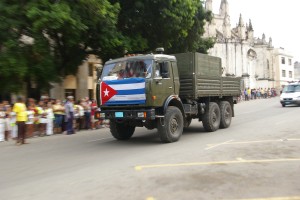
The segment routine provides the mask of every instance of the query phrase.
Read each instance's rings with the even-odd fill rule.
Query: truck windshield
[[[133,60],[129,60],[123,61],[107,64],[104,67],[101,78],[103,80],[115,80],[128,78],[137,77],[145,78],[149,78],[151,77],[153,61],[154,60],[150,60],[137,59]]]
[[[283,92],[284,93],[289,93],[300,92],[300,84],[298,85],[288,85],[284,87]]]

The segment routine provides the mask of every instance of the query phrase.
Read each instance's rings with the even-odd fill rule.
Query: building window
[[[65,97],[72,96],[75,98],[76,92],[76,90],[74,89],[65,89]]]
[[[282,77],[286,77],[286,70],[282,70]]]
[[[94,72],[93,68],[93,66],[94,68],[93,63],[90,63],[88,64],[89,76],[93,76],[93,70]]]
[[[290,65],[292,65],[292,59],[288,59],[289,66]]]
[[[289,78],[292,78],[292,71],[289,71]]]
[[[281,57],[281,63],[284,64],[285,64],[285,57]]]

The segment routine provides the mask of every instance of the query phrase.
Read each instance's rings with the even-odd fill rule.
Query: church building
[[[223,76],[231,76],[242,77],[242,81],[241,83],[242,89],[247,88],[275,88],[280,89],[281,85],[284,84],[281,80],[277,79],[278,75],[275,74],[279,71],[274,68],[278,65],[280,54],[273,52],[277,52],[273,46],[271,37],[267,39],[264,33],[260,38],[254,37],[254,29],[251,20],[245,23],[241,13],[238,22],[235,27],[231,25],[229,9],[229,5],[227,0],[222,0],[218,14],[213,13],[213,20],[209,23],[207,22],[205,26],[205,32],[204,37],[210,37],[215,39],[215,46],[208,51],[209,55],[216,56],[222,58]],[[205,9],[212,12],[212,8],[213,0],[206,0],[205,5]],[[287,58],[285,59],[292,59],[292,55],[284,54]]]

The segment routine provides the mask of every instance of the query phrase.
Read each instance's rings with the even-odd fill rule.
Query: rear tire
[[[135,126],[131,126],[127,123],[125,122],[119,123],[113,120],[111,120],[110,123],[110,131],[112,135],[112,136],[118,140],[126,140],[130,139],[133,134],[135,130]]]
[[[175,142],[179,140],[182,134],[183,130],[183,126],[184,122],[183,121],[183,117],[181,112],[177,107],[171,106],[167,108],[167,110],[164,119],[158,119],[157,124],[158,131],[160,138],[162,142],[167,143]]]
[[[203,126],[205,130],[209,132],[213,132],[219,129],[220,125],[221,118],[220,109],[217,103],[213,102],[210,102],[207,110],[206,110],[204,115],[202,119]]]
[[[229,102],[227,101],[221,101],[220,105],[221,119],[220,124],[220,128],[228,128],[230,126],[232,118],[232,108]]]

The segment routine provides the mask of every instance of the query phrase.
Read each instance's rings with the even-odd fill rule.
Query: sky
[[[276,48],[282,47],[289,53],[294,56],[294,61],[300,61],[300,39],[300,14],[298,14],[300,10],[300,0],[228,0],[229,6],[229,12],[231,23],[231,27],[234,28],[238,22],[240,13],[242,15],[244,23],[248,23],[250,18],[251,20],[254,31],[254,37],[262,38],[262,34],[264,33],[268,42],[270,37],[272,37],[273,46]],[[221,0],[213,0],[213,13],[219,13],[219,11]]]

